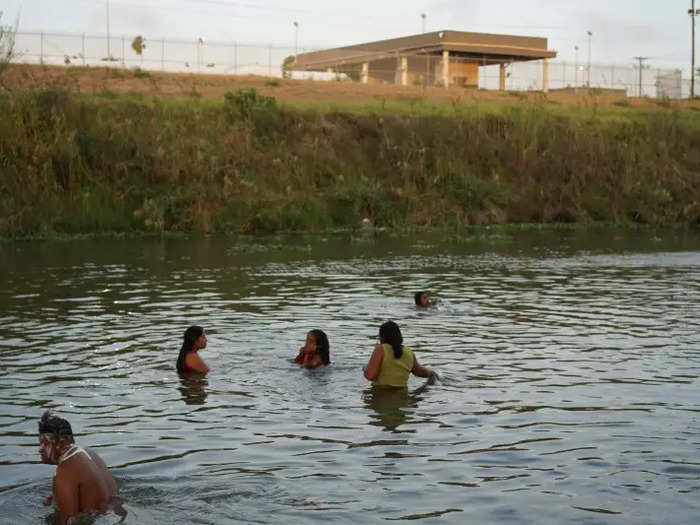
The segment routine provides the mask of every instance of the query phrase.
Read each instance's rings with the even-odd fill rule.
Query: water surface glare
[[[45,408],[52,408],[71,421],[79,444],[96,449],[115,474],[130,524],[312,523],[316,522],[373,523],[416,520],[427,523],[696,523],[700,514],[700,236],[689,234],[519,232],[450,239],[426,234],[412,237],[381,235],[247,239],[80,241],[1,244],[0,346],[0,524],[41,523],[52,514],[40,501],[50,490],[54,467],[40,464],[36,422]],[[360,373],[376,342],[379,323],[395,319],[422,363],[436,369],[442,379],[432,386],[412,377],[408,392],[373,392]],[[191,323],[206,328],[210,345],[201,354],[213,370],[206,379],[180,379],[173,369],[183,333]],[[301,371],[291,362],[310,328],[323,328],[330,338],[332,365],[323,370]],[[423,288],[439,300],[434,308],[417,310],[412,295]],[[96,523],[115,523],[119,517],[108,514]]]

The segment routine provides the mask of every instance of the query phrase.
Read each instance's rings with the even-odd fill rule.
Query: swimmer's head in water
[[[414,300],[416,305],[421,307],[425,307],[429,306],[430,302],[430,299],[426,292],[423,291],[419,291],[414,294]]]
[[[74,440],[71,425],[67,420],[56,416],[47,410],[43,415],[39,423],[39,451],[43,462],[53,464],[57,463],[60,453],[68,442],[73,444]]]
[[[322,330],[318,329],[314,329],[307,334],[313,336],[315,341],[316,347],[316,351],[319,355],[324,365],[330,364],[329,347],[329,341],[327,335]]]

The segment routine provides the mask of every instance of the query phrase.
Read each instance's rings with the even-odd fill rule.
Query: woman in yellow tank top
[[[391,320],[381,325],[379,332],[380,344],[376,346],[364,370],[365,378],[373,382],[373,386],[392,387],[402,388],[407,386],[408,378],[411,373],[419,377],[437,378],[437,374],[429,368],[421,366],[411,349],[403,346],[403,337],[397,324]]]

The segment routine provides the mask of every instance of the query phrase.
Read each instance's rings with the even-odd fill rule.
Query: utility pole
[[[109,0],[106,0],[106,23],[107,45],[107,58],[109,59],[111,58],[110,43],[110,7]]]
[[[579,67],[578,60],[578,55],[579,47],[577,44],[575,47],[574,45],[575,51],[575,69],[574,90],[576,93],[578,86],[578,71]]]
[[[687,12],[691,17],[691,94],[690,92],[691,99],[695,97],[695,29],[695,17],[700,15],[700,9],[696,10],[695,7],[695,0],[691,0],[691,9]]]
[[[587,31],[588,39],[588,55],[587,76],[587,87],[590,88],[590,84],[591,62],[591,45],[592,31],[588,30],[590,31]]]
[[[641,99],[642,95],[642,79],[643,61],[648,60],[648,57],[638,56],[632,58],[639,61],[639,76],[638,95]]]
[[[422,33],[425,33],[426,31],[426,20],[427,16],[426,13],[421,13],[422,23]]]

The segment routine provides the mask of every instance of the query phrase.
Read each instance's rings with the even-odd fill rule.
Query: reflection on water
[[[207,396],[206,388],[208,385],[207,378],[199,374],[193,374],[179,374],[179,377],[181,386],[178,388],[182,396],[183,401],[188,405],[202,405],[205,403]]]
[[[407,389],[380,389],[374,388],[364,393],[363,397],[367,407],[377,413],[372,416],[372,424],[380,426],[393,431],[406,422],[410,408],[415,407],[419,399],[410,394]]]
[[[363,395],[363,399],[367,407],[374,411],[376,414],[371,416],[373,420],[371,424],[384,427],[386,430],[395,431],[400,426],[405,423],[412,412],[417,407],[423,393],[430,385],[435,384],[435,380],[431,378],[421,386],[411,391],[406,388],[388,388],[372,387],[364,391]]]
[[[54,468],[40,463],[36,444],[37,419],[50,407],[71,421],[78,443],[98,451],[119,482],[128,524],[313,522],[370,523],[399,520],[458,523],[612,523],[695,523],[698,514],[700,407],[700,239],[694,234],[523,232],[479,235],[459,239],[366,235],[360,237],[228,239],[12,243],[0,245],[0,324],[0,523],[41,523],[47,515],[40,498],[49,492]],[[360,370],[372,353],[380,323],[395,319],[422,362],[442,376],[433,386],[412,377],[407,390],[377,390],[369,387]],[[206,377],[179,377],[174,368],[184,328],[193,324],[205,327],[209,342],[202,356],[213,369]],[[306,371],[291,363],[310,328],[322,328],[330,337],[332,366]],[[416,290],[428,290],[436,304],[430,309],[416,309],[412,298]],[[97,517],[97,524],[115,523],[121,516]]]

